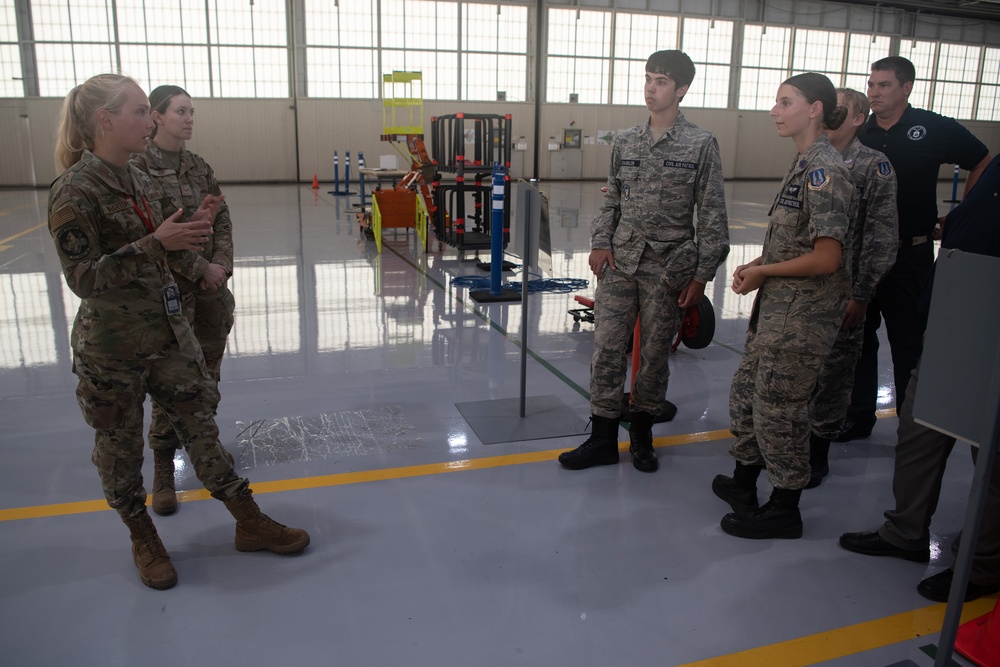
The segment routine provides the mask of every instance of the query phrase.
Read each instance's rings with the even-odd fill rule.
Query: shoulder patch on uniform
[[[50,233],[53,233],[62,226],[76,219],[76,212],[73,206],[65,206],[54,213],[49,217],[48,222]]]
[[[87,234],[77,225],[68,226],[64,226],[56,235],[59,248],[69,259],[76,260],[85,256],[90,252],[91,246],[91,241]]]
[[[892,174],[892,168],[890,162],[886,161],[879,161],[877,164],[878,175],[883,178],[889,178]]]
[[[831,182],[829,177],[826,173],[824,168],[818,168],[808,173],[809,182],[808,187],[811,190],[822,190]]]

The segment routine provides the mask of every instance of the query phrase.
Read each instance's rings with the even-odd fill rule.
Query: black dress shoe
[[[898,557],[908,561],[925,563],[930,561],[929,548],[912,550],[899,548],[888,542],[879,535],[878,531],[866,532],[846,533],[841,536],[839,542],[842,547],[850,551],[866,555]]]
[[[952,584],[954,572],[950,568],[923,580],[918,584],[917,591],[924,597],[936,602],[947,602]],[[968,581],[964,601],[968,602],[986,596],[992,595],[1000,592],[1000,584],[990,585],[981,585]]]
[[[862,424],[850,419],[846,419],[843,424],[839,434],[832,440],[835,442],[846,442],[855,440],[868,438],[871,434],[874,424]]]

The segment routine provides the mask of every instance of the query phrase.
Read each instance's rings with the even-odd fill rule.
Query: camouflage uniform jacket
[[[659,140],[653,143],[649,122],[623,131],[616,137],[612,151],[607,190],[602,208],[592,225],[591,238],[592,249],[612,249],[617,269],[630,275],[634,272],[646,245],[663,254],[689,240],[696,241],[698,260],[694,278],[704,283],[711,281],[730,250],[722,170],[718,144],[713,134],[687,121],[682,113]]]
[[[164,217],[168,217],[179,208],[184,208],[183,219],[189,220],[207,194],[218,196],[221,191],[210,166],[199,156],[182,148],[180,152],[180,168],[173,164],[159,147],[149,140],[146,153],[133,155],[132,163],[147,173],[160,187],[164,193],[161,205]],[[171,253],[170,264],[175,274],[179,274],[178,283],[185,293],[199,289],[197,283],[210,262],[224,267],[228,275],[232,276],[233,262],[233,248],[232,225],[228,205],[223,202],[213,224],[214,233],[200,252]]]
[[[883,153],[865,146],[855,138],[842,153],[844,162],[850,171],[858,199],[857,213],[852,223],[851,251],[853,285],[852,298],[859,303],[868,303],[874,298],[877,285],[894,264],[898,245],[898,216],[896,202],[896,176],[887,157]]]
[[[813,251],[817,237],[830,237],[840,242],[843,248],[840,268],[833,273],[813,276],[767,277],[758,294],[758,312],[757,335],[760,344],[802,354],[826,354],[836,337],[850,293],[849,257],[850,249],[849,225],[855,209],[855,190],[842,157],[830,144],[826,136],[822,134],[801,156],[797,156],[783,182],[771,210],[771,219],[764,239],[762,263],[766,265],[794,259]]]
[[[143,217],[155,228],[161,223],[160,192],[145,173],[129,165],[121,176],[89,151],[84,151],[80,160],[63,173],[50,187],[48,228],[54,240],[68,287],[82,299],[73,327],[71,343],[75,353],[114,359],[145,359],[161,357],[176,345],[190,345],[194,338],[184,314],[167,315],[161,290],[175,281],[165,262],[167,252],[147,227]]]

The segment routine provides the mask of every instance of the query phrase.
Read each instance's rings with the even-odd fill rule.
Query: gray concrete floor
[[[882,418],[868,440],[832,447],[832,476],[802,498],[806,535],[794,541],[747,541],[724,535],[718,523],[728,509],[709,489],[713,475],[733,469],[728,452],[728,387],[741,353],[752,297],[737,297],[727,288],[732,269],[758,255],[777,182],[727,183],[733,252],[708,290],[718,322],[713,345],[673,353],[668,398],[679,407],[675,420],[654,427],[662,469],[651,476],[633,470],[626,447],[620,465],[572,473],[555,463],[556,454],[581,442],[578,435],[483,444],[455,404],[495,400],[502,410],[520,395],[521,305],[478,304],[449,282],[456,276],[487,275],[446,245],[420,254],[411,235],[388,233],[382,254],[362,235],[345,199],[293,185],[224,187],[233,215],[237,254],[232,284],[239,308],[223,368],[218,419],[224,443],[253,482],[262,508],[281,522],[310,530],[313,544],[298,558],[235,552],[232,521],[220,503],[206,499],[182,457],[177,481],[184,501],[176,515],[154,519],[179,572],[179,585],[163,593],[142,586],[131,560],[127,530],[104,502],[90,456],[93,438],[75,402],[68,336],[76,304],[64,283],[46,226],[45,191],[0,191],[0,570],[0,643],[4,665],[539,665],[827,665],[877,667],[895,664],[930,665],[944,606],[931,605],[914,590],[920,579],[951,564],[950,545],[961,524],[972,470],[966,446],[957,446],[932,529],[934,548],[931,565],[859,556],[838,548],[841,532],[873,529],[890,506],[895,417]],[[577,292],[532,294],[528,307],[527,395],[551,397],[585,421],[593,325],[573,321],[574,295],[593,296],[590,287]],[[600,202],[600,182],[539,184],[550,198],[554,278],[588,278],[589,226]],[[881,406],[894,408],[887,346],[883,346]],[[995,601],[982,600],[966,609],[985,614]]]

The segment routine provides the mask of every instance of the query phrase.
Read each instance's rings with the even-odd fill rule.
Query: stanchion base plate
[[[507,288],[501,290],[500,294],[494,295],[491,290],[479,290],[470,292],[469,296],[477,302],[482,303],[512,302],[521,301],[522,296],[520,291]]]

